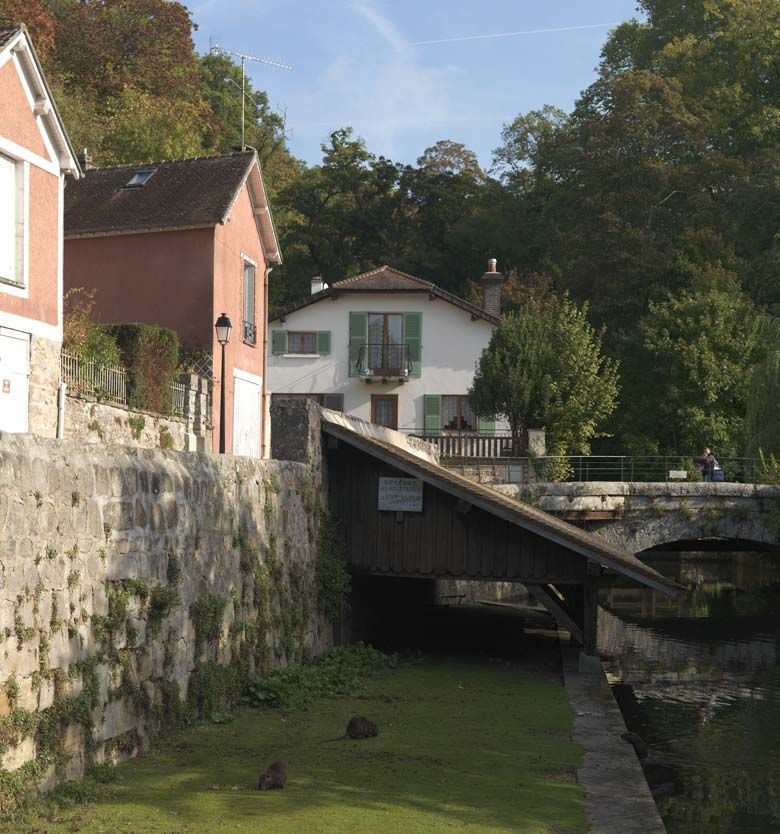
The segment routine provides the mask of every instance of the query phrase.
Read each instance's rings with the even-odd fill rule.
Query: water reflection
[[[602,591],[598,646],[629,728],[646,738],[655,759],[675,765],[677,776],[672,795],[658,801],[670,834],[754,834],[780,834],[780,553],[692,553],[651,553],[647,559],[656,569],[688,587],[688,593],[673,601],[653,592],[616,586]]]

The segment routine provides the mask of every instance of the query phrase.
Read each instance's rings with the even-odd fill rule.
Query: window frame
[[[459,433],[466,432],[472,432],[477,433],[479,430],[479,421],[477,416],[472,409],[473,423],[473,427],[463,427],[463,405],[468,403],[468,395],[452,394],[441,394],[440,419],[440,431],[445,432],[455,432]],[[445,427],[444,420],[445,400],[453,398],[456,402],[456,408],[455,412],[456,428]]]
[[[317,337],[318,331],[304,331],[306,330],[297,331],[287,330],[287,351],[285,355],[290,356],[319,356],[317,348]],[[309,337],[313,339],[313,351],[299,350],[292,349],[292,342],[294,337]]]
[[[258,265],[255,260],[243,253],[241,255],[242,264],[241,285],[242,289],[241,310],[242,315],[241,338],[243,343],[252,347],[257,347],[257,279]],[[248,298],[248,288],[247,271],[251,268],[253,277],[252,302],[251,318],[247,316]]]
[[[14,176],[13,227],[13,275],[0,275],[0,283],[3,293],[24,297],[29,297],[29,191],[30,163],[13,156],[3,148],[0,152],[0,157],[10,163]]]

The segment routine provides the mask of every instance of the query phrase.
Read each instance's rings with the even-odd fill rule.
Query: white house
[[[466,398],[478,360],[499,321],[501,284],[504,280],[491,259],[488,271],[483,276],[484,307],[479,307],[424,280],[386,266],[327,286],[319,279],[312,280],[312,296],[275,313],[270,320],[271,335],[267,369],[269,389],[275,397],[310,396],[328,407],[384,426],[415,434],[442,438],[456,436],[496,438],[506,436],[506,425],[475,417]],[[485,456],[496,456],[495,448]]]

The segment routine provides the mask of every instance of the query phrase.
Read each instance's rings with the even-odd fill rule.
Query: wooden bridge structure
[[[348,563],[354,573],[393,577],[521,582],[583,646],[587,654],[596,654],[597,624],[597,586],[600,578],[609,573],[623,575],[640,584],[669,595],[676,595],[681,587],[659,574],[631,553],[547,513],[468,480],[438,465],[434,457],[393,438],[394,433],[359,426],[334,412],[323,411],[322,425],[330,504],[335,515],[342,520]]]

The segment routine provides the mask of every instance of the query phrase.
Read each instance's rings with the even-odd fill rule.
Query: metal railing
[[[505,458],[512,457],[512,441],[511,436],[503,434],[481,434],[477,432],[428,433],[415,431],[410,433],[418,438],[437,446],[441,458]]]
[[[99,402],[107,402],[127,407],[129,402],[128,397],[129,388],[127,370],[121,366],[106,366],[62,351],[61,356],[61,372],[62,380],[68,387],[69,391],[77,395],[92,397]],[[179,381],[171,384],[171,414],[182,417],[186,412],[187,397],[187,386]]]
[[[360,347],[356,363],[357,374],[363,379],[382,378],[394,378],[407,379],[413,370],[408,345],[380,344],[367,344]]]
[[[491,480],[498,482],[509,479],[509,467],[522,467],[524,481],[549,482],[587,482],[591,481],[614,482],[700,482],[711,478],[699,465],[698,456],[672,455],[660,456],[527,456],[507,457],[466,456],[449,456],[443,464],[463,473],[472,468],[489,469]],[[767,480],[766,468],[760,459],[741,457],[718,457],[719,468],[711,477],[712,481],[722,480],[726,482],[758,484]]]
[[[247,321],[243,321],[243,341],[248,344],[255,345],[257,336],[257,330],[254,323]]]

